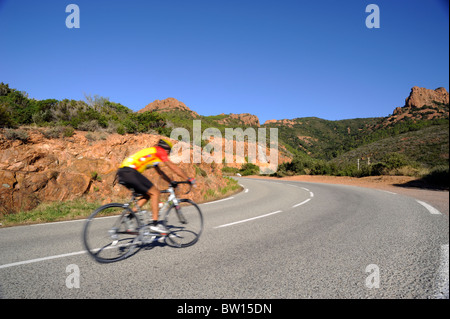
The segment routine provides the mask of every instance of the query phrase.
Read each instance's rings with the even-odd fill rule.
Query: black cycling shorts
[[[118,170],[117,174],[119,183],[123,185],[129,189],[134,190],[134,192],[145,195],[154,184],[145,177],[145,176],[134,169],[129,167],[123,167]]]

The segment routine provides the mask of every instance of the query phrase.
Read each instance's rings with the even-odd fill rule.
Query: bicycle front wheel
[[[131,255],[138,247],[139,230],[141,223],[132,210],[120,203],[112,203],[100,207],[95,211],[91,215],[87,220],[84,227],[83,236],[84,246],[91,256],[101,263],[108,263],[121,260]]]
[[[178,206],[172,205],[167,211],[165,215],[164,222],[166,227],[170,232],[168,236],[167,235],[168,244],[181,248],[191,246],[197,242],[203,230],[203,216],[201,211],[197,204],[188,199],[182,199],[178,201],[183,204]]]

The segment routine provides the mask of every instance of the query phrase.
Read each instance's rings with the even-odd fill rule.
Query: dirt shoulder
[[[444,214],[449,215],[449,190],[437,190],[420,182],[417,178],[405,176],[375,176],[359,178],[330,176],[321,176],[301,175],[279,178],[273,177],[247,176],[251,178],[260,178],[278,180],[286,180],[307,182],[316,183],[341,184],[362,187],[373,188],[388,191],[412,197],[428,203]]]

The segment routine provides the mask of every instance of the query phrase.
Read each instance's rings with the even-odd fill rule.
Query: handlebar
[[[170,187],[175,189],[181,184],[189,184],[190,186],[189,190],[183,195],[185,195],[189,194],[191,192],[192,188],[192,187],[196,184],[189,181],[171,181],[170,183]],[[168,191],[169,190],[164,190],[160,192],[163,193],[167,193]]]

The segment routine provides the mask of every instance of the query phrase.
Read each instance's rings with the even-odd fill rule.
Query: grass
[[[62,202],[55,202],[43,203],[31,211],[23,211],[13,214],[0,215],[0,222],[1,226],[12,226],[21,225],[42,223],[60,221],[84,218],[88,217],[96,208],[100,206],[99,202],[88,202],[83,199],[77,199],[77,200]]]
[[[226,181],[227,185],[223,187],[218,187],[220,188],[216,191],[212,189],[207,189],[207,190],[203,197],[204,197],[204,201],[211,201],[224,198],[233,194],[237,192],[242,189],[242,188],[235,179],[228,177],[224,177],[225,181]]]

